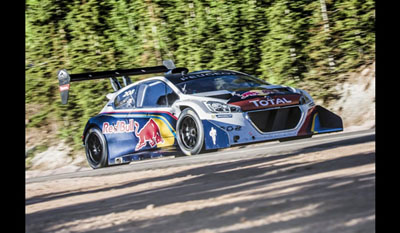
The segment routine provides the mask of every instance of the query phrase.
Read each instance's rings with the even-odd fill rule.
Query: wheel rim
[[[182,121],[180,129],[180,137],[183,144],[187,149],[193,149],[195,146],[198,140],[198,132],[197,125],[193,118],[189,116],[186,116]]]
[[[102,156],[102,145],[99,137],[98,136],[98,135],[91,133],[93,134],[90,134],[88,139],[87,144],[89,155],[90,158],[92,162],[96,164],[100,163]]]

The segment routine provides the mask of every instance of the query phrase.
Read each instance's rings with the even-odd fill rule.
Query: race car
[[[67,104],[71,82],[99,79],[110,79],[114,92],[107,95],[108,101],[98,114],[89,119],[84,129],[82,139],[88,163],[94,169],[112,165],[129,163],[133,161],[178,152],[184,155],[196,155],[203,151],[220,149],[242,144],[246,144],[272,140],[289,140],[307,137],[317,134],[343,131],[342,118],[321,106],[315,104],[312,98],[306,91],[283,85],[274,85],[248,74],[229,70],[203,70],[191,72],[185,67],[177,68],[171,60],[167,60],[160,66],[75,74],[70,74],[64,69],[57,72],[62,103]],[[160,73],[160,75],[132,83],[129,76]],[[122,77],[123,85],[119,82],[118,77]]]

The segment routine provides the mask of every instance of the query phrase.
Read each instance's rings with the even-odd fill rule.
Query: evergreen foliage
[[[80,135],[87,120],[101,110],[106,100],[105,95],[113,91],[108,80],[101,80],[71,83],[69,105],[61,105],[56,74],[59,69],[65,68],[71,73],[159,65],[166,59],[173,59],[177,66],[186,66],[189,70],[214,69],[228,69],[241,71],[257,76],[275,84],[289,84],[306,89],[316,98],[328,100],[335,96],[333,88],[337,82],[344,81],[339,76],[375,59],[375,4],[373,0],[252,0],[248,1],[232,0],[75,0],[26,0],[26,104],[30,106],[41,106],[37,113],[29,117],[28,127],[37,127],[47,124],[51,121],[57,121],[59,125],[59,136],[73,139],[73,145],[80,145]],[[131,77],[135,79],[143,77]]]

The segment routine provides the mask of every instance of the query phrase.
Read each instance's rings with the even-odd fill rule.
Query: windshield
[[[246,90],[258,87],[265,85],[269,85],[267,82],[248,76],[237,74],[233,75],[210,76],[194,79],[183,82],[176,85],[182,93],[187,94],[193,94],[205,92],[224,90],[231,91],[237,91]]]

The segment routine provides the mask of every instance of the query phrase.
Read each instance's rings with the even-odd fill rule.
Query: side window
[[[179,99],[179,97],[167,84],[166,87],[166,93],[168,104],[168,106],[171,106],[175,101]]]
[[[144,98],[140,98],[140,103],[139,101],[138,106],[145,107],[164,107],[169,106],[178,99],[178,96],[174,93],[170,87],[163,82],[161,81],[155,81],[143,84],[140,88],[140,94],[138,94]]]
[[[115,109],[130,109],[135,108],[136,104],[136,94],[137,86],[135,86],[133,87],[128,89],[121,93],[116,97],[114,101],[114,105]]]

